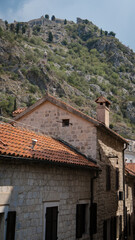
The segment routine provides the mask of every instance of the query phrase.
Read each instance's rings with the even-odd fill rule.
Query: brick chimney
[[[102,96],[98,97],[95,101],[97,104],[97,120],[98,120],[104,124],[108,127],[109,127],[109,115],[110,109],[109,111],[110,105],[111,104],[105,97]]]

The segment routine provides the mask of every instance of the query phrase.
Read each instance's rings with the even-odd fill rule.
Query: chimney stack
[[[108,127],[109,127],[109,114],[110,110],[109,109],[111,104],[110,101],[108,101],[105,97],[101,96],[99,97],[94,101],[97,103],[97,120],[98,120],[104,124]]]

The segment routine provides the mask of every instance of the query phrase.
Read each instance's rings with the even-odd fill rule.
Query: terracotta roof
[[[65,110],[82,118],[92,123],[96,126],[98,127],[102,127],[111,134],[115,137],[122,141],[122,142],[127,143],[128,143],[128,141],[112,130],[104,125],[103,123],[87,115],[76,109],[64,102],[52,96],[47,93],[42,99],[38,100],[35,104],[31,105],[31,106],[21,113],[17,115],[11,123],[13,123],[15,119],[15,121],[17,121],[25,116],[36,109],[39,106],[47,101],[48,101],[57,106]]]
[[[16,115],[21,113],[27,109],[26,107],[22,108],[19,108],[16,110],[12,112],[12,116],[14,116],[15,118]]]
[[[70,165],[93,168],[98,169],[98,166],[92,161],[83,155],[74,150],[67,146],[63,143],[48,136],[40,135],[30,131],[11,126],[10,124],[4,123],[0,123],[0,156],[13,156],[14,158],[19,157],[21,158],[41,160],[45,160],[49,162],[60,163]],[[32,148],[32,140],[34,139],[38,140],[35,146],[33,150]]]
[[[125,169],[128,174],[135,177],[135,163],[126,163],[125,165]]]

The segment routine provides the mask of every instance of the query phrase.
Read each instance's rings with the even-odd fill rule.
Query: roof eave
[[[61,166],[65,167],[81,169],[85,169],[93,171],[101,171],[101,170],[99,166],[92,166],[76,164],[63,162],[56,162],[46,159],[30,158],[19,157],[18,155],[18,157],[10,155],[11,156],[7,155],[0,155],[0,160],[6,159],[7,161],[8,159],[8,163],[11,163],[11,161],[14,161],[21,164],[24,163],[36,163],[52,165],[57,166]]]
[[[113,136],[124,143],[129,144],[127,140],[112,130],[103,124],[101,123],[100,122],[99,127],[104,129],[105,130]]]

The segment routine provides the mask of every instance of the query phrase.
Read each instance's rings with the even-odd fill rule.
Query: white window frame
[[[8,214],[8,210],[9,206],[7,205],[2,205],[4,206],[0,206],[0,213],[4,213],[4,240],[6,240],[6,234],[7,224],[7,220],[6,222]],[[2,240],[3,240],[3,239],[2,238]]]
[[[52,202],[45,202],[44,204],[44,208],[43,223],[43,240],[47,240],[45,239],[46,227],[46,216],[45,218],[46,214],[46,209],[49,207],[58,207],[59,210],[59,202],[54,202],[56,201]],[[58,232],[58,225],[57,226],[57,234]],[[58,224],[58,219],[57,218],[57,222]],[[59,215],[58,213],[58,217],[59,219]]]

